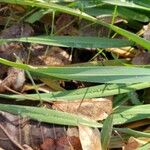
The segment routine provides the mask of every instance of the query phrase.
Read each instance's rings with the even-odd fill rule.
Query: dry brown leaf
[[[100,133],[98,129],[97,128],[93,129],[89,127],[81,125],[77,126],[79,127],[79,135],[82,147],[83,150],[102,150],[101,145]]]
[[[55,109],[66,112],[72,113],[86,117],[87,117],[94,120],[102,120],[106,118],[112,111],[112,102],[111,97],[106,97],[108,98],[96,98],[83,100],[81,103],[81,101],[67,102],[54,102],[52,107]]]
[[[56,138],[57,150],[82,150],[81,144],[79,138],[74,136],[63,136],[61,137],[57,139]]]
[[[80,137],[79,136],[79,132],[77,127],[68,127],[67,131],[67,135],[70,136]]]
[[[78,32],[76,28],[75,29],[73,22],[74,24],[75,18],[73,16],[66,14],[61,14],[56,21],[56,34],[59,35],[78,35]]]
[[[43,144],[40,145],[40,149],[43,150],[55,150],[56,148],[55,140],[51,139],[52,138],[48,138],[44,140]]]
[[[18,69],[14,68],[10,68],[8,72],[8,76],[3,80],[1,81],[0,86],[0,92],[5,92],[7,88],[11,88],[15,90],[20,90],[20,89],[23,85],[25,81],[25,75],[23,70]]]
[[[144,144],[145,143],[141,143],[144,142],[133,137],[130,137],[127,144],[123,147],[123,150],[135,150]]]
[[[57,65],[61,65],[59,66],[63,65],[70,64],[69,58],[69,54],[64,50],[58,47],[53,47],[51,48],[50,48],[46,55],[47,56],[39,56],[40,59],[44,61],[46,65],[55,65],[53,66]]]
[[[70,57],[68,53],[63,49],[58,47],[50,47],[52,48],[48,48],[47,51],[46,49],[42,50],[35,49],[31,55],[30,62],[28,62],[32,65],[41,65],[56,66],[61,66],[70,64],[71,62],[69,58]],[[47,52],[45,56],[45,52],[46,50]]]

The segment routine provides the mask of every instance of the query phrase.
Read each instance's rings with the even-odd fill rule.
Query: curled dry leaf
[[[14,69],[16,68],[7,69],[10,68],[4,65],[0,64],[1,71],[0,74],[1,79],[6,73],[8,74],[6,78],[5,79],[1,81],[0,86],[0,92],[5,92],[6,89],[11,88],[15,90],[19,90],[23,85],[25,81],[25,78],[24,71],[23,71],[19,69]],[[4,44],[0,46],[0,57],[11,61],[15,61],[16,59],[15,55],[19,57],[22,60],[26,60],[27,56],[27,55],[24,48],[22,44],[18,44],[17,42],[12,42],[10,43]],[[15,38],[23,36],[27,36],[32,35],[34,31],[33,31],[32,27],[28,24],[16,24],[18,25],[13,25],[8,28],[3,30],[0,35],[0,38]]]
[[[133,137],[130,137],[127,143],[123,148],[123,150],[137,150],[137,148],[138,148],[144,144],[145,143],[141,143],[143,142]]]
[[[98,129],[97,128],[93,129],[89,127],[81,125],[77,126],[79,127],[79,135],[82,147],[83,150],[102,150],[101,146],[100,133]]]
[[[61,65],[59,66],[70,64],[69,58],[69,54],[64,50],[58,47],[53,47],[49,49],[46,55],[47,56],[39,56],[40,59],[47,65],[52,65],[57,66]]]
[[[87,117],[94,120],[102,120],[106,118],[112,111],[112,97],[109,97],[105,98],[100,98],[86,99],[81,102],[82,101],[66,102],[54,102],[52,107],[55,109],[66,112],[72,113],[86,117]]]
[[[6,92],[4,91],[8,88],[11,88],[15,90],[20,90],[23,85],[25,81],[25,74],[23,70],[18,69],[14,68],[10,68],[8,71],[8,73],[7,77],[3,80],[1,81],[0,86],[0,92]]]
[[[70,56],[69,55],[66,51],[58,47],[52,47],[50,48],[46,49],[48,50],[44,49],[35,49],[31,54],[31,58],[29,63],[32,65],[41,65],[56,66],[60,66],[67,65],[71,63],[69,59]],[[45,52],[45,51],[47,51],[46,55]]]

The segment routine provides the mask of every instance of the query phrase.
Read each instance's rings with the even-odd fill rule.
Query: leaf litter
[[[99,129],[80,125],[73,131],[71,127],[48,124],[35,121],[28,118],[23,118],[6,112],[0,111],[0,119],[2,127],[4,127],[0,129],[0,148],[16,150],[21,145],[21,149],[34,150],[81,150],[101,150],[101,134]],[[100,57],[106,61],[113,58],[113,55],[110,55],[110,52],[115,54],[120,60],[126,58],[131,61],[132,64],[137,65],[143,65],[150,64],[150,53],[140,47],[128,48],[112,48],[108,49],[104,52],[100,49],[89,49],[91,48],[82,49],[62,48],[37,44],[31,44],[16,42],[10,42],[0,46],[0,57],[15,62],[17,61],[16,56],[24,63],[27,63],[34,66],[62,66],[84,62],[88,63],[93,57],[95,61],[100,61],[101,66],[103,64],[99,58]],[[107,37],[110,31],[106,28],[98,25],[94,25],[89,22],[77,17],[62,13],[58,14],[53,18],[53,14],[49,13],[43,16],[40,20],[36,20],[31,24],[23,22],[32,15],[32,11],[28,13],[28,8],[20,5],[10,5],[1,3],[0,6],[0,23],[1,29],[0,38],[15,38],[33,36],[44,34],[60,35],[83,36],[94,36]],[[116,97],[103,97],[105,98],[85,99],[80,101],[66,102],[61,102],[43,103],[42,106],[45,107],[71,113],[94,120],[103,122],[113,111],[113,102]],[[25,86],[29,84],[29,80],[24,71],[22,70],[10,67],[0,64],[0,93],[13,94],[13,93],[24,94],[32,93],[36,89],[33,85],[25,90]],[[43,78],[34,78],[36,84],[40,83],[44,83],[44,87],[41,91],[38,89],[39,92],[49,92],[69,89],[76,89],[96,85],[93,83],[87,83],[75,81],[71,81],[67,82]],[[111,145],[116,145],[112,148],[121,148],[127,150],[132,150],[137,148],[146,143],[136,137],[132,137],[119,133],[116,135],[112,133],[114,139],[111,139],[109,148],[112,149]],[[149,40],[149,25],[145,25],[143,36],[146,40]],[[149,89],[146,89],[144,94],[138,93],[139,97],[145,96],[148,99],[146,103],[149,103]],[[30,102],[15,101],[14,104],[29,105],[33,105],[37,106],[38,105]],[[118,23],[117,18],[115,23],[121,26],[127,25],[122,20]],[[111,23],[113,17],[104,17],[107,22]],[[5,135],[3,128],[8,131],[9,136]],[[139,125],[137,129],[142,130],[143,125]],[[53,30],[54,33],[50,32]],[[7,103],[7,98],[5,103]],[[3,141],[2,139],[7,139]]]

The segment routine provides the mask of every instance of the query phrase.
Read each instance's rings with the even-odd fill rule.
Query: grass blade
[[[111,136],[113,124],[113,115],[109,115],[104,122],[103,125],[101,133],[101,140],[102,148],[103,150],[107,150],[107,148],[108,148]]]
[[[139,4],[137,0],[128,1],[126,0],[110,0],[112,1],[108,0],[100,0],[103,2],[109,4],[120,6],[128,7],[141,9],[145,10],[150,11],[150,8],[148,7],[146,7],[147,5],[145,7],[144,2],[142,6],[139,1]],[[145,0],[145,4],[146,3],[148,2]]]
[[[89,37],[71,36],[40,36],[36,37],[31,37],[8,39],[1,39],[0,42],[1,43],[5,41],[7,42],[14,41],[27,42],[31,43],[35,43],[49,45],[63,47],[83,48],[108,48],[119,47],[132,46],[133,44],[133,42],[127,40],[113,39],[106,38],[94,37]]]
[[[91,16],[85,13],[75,9],[69,8],[65,6],[60,5],[52,3],[50,3],[42,1],[21,0],[0,0],[0,2],[2,2],[14,4],[26,5],[31,6],[48,9],[55,9],[53,10],[65,13],[72,15],[77,16],[86,20],[88,20],[95,23],[100,24],[120,34],[133,41],[142,46],[146,49],[150,50],[150,41],[146,40],[142,38],[141,38],[133,33],[130,32],[120,28],[114,25],[109,24],[97,19],[97,18]]]
[[[90,119],[85,118],[75,115],[63,112],[58,111],[45,108],[35,107],[24,106],[14,105],[0,104],[0,109],[1,111],[5,111],[14,114],[19,115],[23,117],[28,117],[37,120],[41,122],[52,123],[64,125],[69,125],[78,126],[80,124],[89,126],[94,127],[100,127],[103,125],[101,124],[96,122]]]
[[[106,84],[85,88],[74,90],[65,91],[61,92],[41,93],[40,94],[41,100],[44,101],[48,102],[55,101],[68,101],[79,100],[87,98],[92,98],[110,96],[125,93],[132,92],[130,91],[138,90],[150,87],[150,83],[148,82],[144,82],[146,83],[130,84]],[[0,98],[1,97],[9,99],[15,99],[22,100],[26,99],[31,100],[40,100],[38,95],[36,94],[29,94],[23,95],[25,94],[19,95],[12,95],[0,94]]]
[[[148,150],[150,147],[150,143],[147,143],[145,144],[141,147],[136,150]]]
[[[118,130],[116,131],[120,132],[131,135],[135,137],[145,137],[150,138],[150,133],[147,133],[134,130],[127,128],[113,128],[113,130]]]
[[[144,119],[146,118],[150,118],[150,104],[145,104],[145,105],[129,106],[121,106],[117,109],[114,112],[114,116],[113,123],[116,124],[122,124],[131,122]]]
[[[45,77],[57,79],[70,80],[85,81],[89,82],[104,83],[130,83],[149,82],[150,80],[150,69],[148,68],[129,67],[125,66],[91,66],[75,67],[77,66],[71,67],[34,67],[29,65],[18,63],[13,62],[0,58],[0,63],[21,69],[30,71],[32,74],[33,75],[39,77]]]

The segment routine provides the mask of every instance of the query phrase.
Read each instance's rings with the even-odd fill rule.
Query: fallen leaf
[[[32,53],[31,52],[31,57],[29,63],[32,65],[41,65],[56,66],[61,66],[70,64],[71,62],[69,58],[70,57],[68,53],[63,49],[58,47],[53,47],[49,48],[47,50],[43,49],[34,49]]]
[[[81,143],[83,150],[102,150],[101,145],[100,133],[98,129],[97,128],[93,129],[89,127],[81,125],[77,126],[79,127],[79,135]]]
[[[6,88],[11,88],[15,90],[20,90],[23,85],[25,81],[25,74],[23,70],[18,69],[14,68],[10,68],[8,72],[8,76],[3,80],[1,81],[0,86],[0,92],[4,92],[8,89]]]
[[[80,137],[79,136],[79,132],[77,127],[68,127],[67,131],[67,135],[70,136]]]
[[[61,65],[66,65],[70,64],[69,55],[66,51],[58,47],[53,47],[48,50],[46,55],[40,56],[38,57],[42,60],[43,60],[46,65],[57,66],[55,65],[63,66]]]
[[[60,150],[82,150],[81,144],[79,138],[74,136],[65,136],[61,137],[57,139],[56,138],[56,142],[57,148],[55,149]]]
[[[112,102],[110,97],[108,98],[96,98],[83,100],[83,102],[79,101],[69,102],[54,102],[52,107],[54,108],[52,109],[56,109],[58,110],[75,114],[90,118],[90,119],[97,120],[102,120],[106,118],[112,111]]]
[[[133,137],[130,137],[127,143],[123,148],[123,150],[137,150],[137,148],[138,148],[144,144],[145,143],[141,143],[141,141]]]
[[[52,138],[48,138],[44,140],[43,144],[40,145],[40,149],[43,150],[55,150],[56,149],[56,145],[55,140],[51,139]]]

